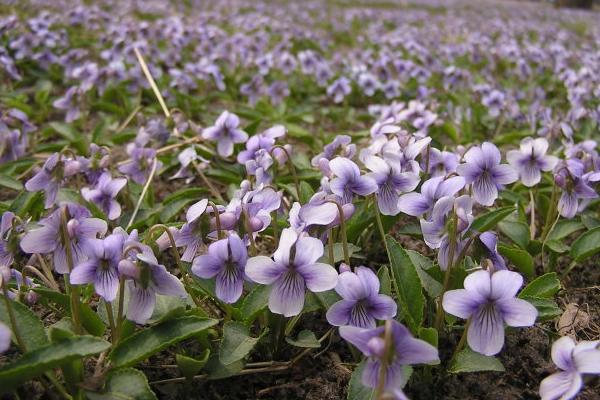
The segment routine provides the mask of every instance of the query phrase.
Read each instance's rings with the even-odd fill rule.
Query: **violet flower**
[[[53,106],[58,109],[66,111],[65,120],[68,123],[75,121],[81,117],[81,113],[80,106],[82,102],[82,99],[84,92],[79,86],[71,86],[64,95],[64,96],[57,99],[53,102]]]
[[[10,161],[13,161],[18,159],[24,155],[27,145],[27,134],[16,129],[10,129],[4,122],[0,120],[0,164]]]
[[[12,234],[13,222],[15,218],[14,212],[6,211],[2,215],[0,226],[0,267],[9,267],[13,264],[14,258],[14,254],[17,249],[16,242],[16,236]]]
[[[462,319],[470,319],[467,335],[467,341],[471,349],[484,355],[491,356],[499,353],[504,345],[504,334],[505,324],[512,327],[524,327],[531,326],[535,323],[538,313],[535,307],[526,301],[515,297],[523,282],[522,276],[515,272],[503,270],[492,273],[487,270],[479,270],[468,275],[464,282],[464,289],[450,290],[444,294],[442,303],[445,311]]]
[[[415,364],[432,364],[439,363],[438,349],[423,340],[414,338],[408,329],[396,320],[391,320],[391,354],[385,354],[384,326],[366,329],[353,326],[344,326],[339,328],[340,336],[355,346],[368,358],[361,377],[361,381],[364,386],[371,388],[377,387],[383,360],[386,359],[387,369],[385,375],[384,390],[390,390],[399,389],[405,385],[409,377],[404,367]]]
[[[46,160],[42,168],[32,177],[25,183],[25,189],[31,192],[44,191],[45,197],[45,208],[50,208],[55,204],[58,191],[63,180],[63,175],[62,166],[59,166],[61,154],[57,153],[54,153]]]
[[[568,219],[573,218],[582,207],[583,202],[579,200],[593,199],[599,196],[589,184],[589,175],[584,174],[584,167],[582,162],[577,159],[569,159],[562,165],[558,169],[555,173],[554,178],[556,185],[562,189],[561,196],[558,201],[557,208],[561,216]]]
[[[461,190],[465,185],[465,178],[457,176],[446,179],[442,176],[438,176],[430,179],[424,182],[421,188],[421,193],[408,193],[401,196],[398,201],[398,209],[404,213],[413,216],[420,216],[431,211],[436,201],[445,196],[453,196]]]
[[[141,185],[144,185],[150,173],[152,165],[156,162],[157,163],[156,170],[161,169],[162,163],[156,159],[156,150],[151,148],[139,147],[134,143],[130,143],[127,147],[127,152],[131,159],[120,166],[119,166],[118,170],[125,175],[131,178],[135,182]]]
[[[412,172],[402,172],[399,164],[389,162],[377,156],[370,156],[365,159],[364,164],[372,172],[367,174],[366,176],[373,178],[378,187],[377,194],[378,207],[382,215],[396,215],[400,212],[399,203],[399,197],[402,192],[410,192],[416,188],[420,180],[419,175]]]
[[[238,155],[237,158],[238,163],[243,164],[250,160],[255,158],[256,152],[262,149],[270,151],[275,144],[276,140],[285,136],[286,130],[284,126],[280,125],[276,125],[261,133],[251,136],[246,143],[246,150],[241,151]],[[274,151],[274,153],[278,151],[279,149]]]
[[[1,322],[0,323],[0,354],[5,352],[6,351],[10,348],[12,333],[8,326]]]
[[[571,337],[565,336],[555,341],[552,347],[551,355],[552,359],[560,371],[553,374],[542,380],[539,391],[542,400],[557,400],[555,399],[568,400],[573,399],[583,387],[583,374],[589,374],[600,375],[600,341],[583,341],[576,343]]]
[[[213,126],[206,128],[202,131],[202,137],[205,139],[218,142],[217,148],[218,154],[222,157],[228,157],[233,154],[234,144],[237,143],[244,143],[248,138],[248,134],[239,128],[240,121],[238,116],[225,110],[218,118]]]
[[[55,271],[61,274],[69,273],[69,268],[65,245],[61,237],[61,223],[63,208],[61,207],[45,218],[38,222],[41,227],[28,231],[20,241],[20,247],[25,253],[36,254],[44,254],[53,253],[53,263]],[[67,228],[68,240],[71,247],[71,254],[73,267],[87,259],[87,254],[85,248],[85,243],[90,240],[95,240],[98,234],[103,235],[107,230],[106,222],[97,218],[91,218],[91,213],[86,208],[74,203],[67,203],[66,207],[68,215]]]
[[[499,253],[497,249],[497,235],[492,232],[488,231],[483,233],[479,236],[479,240],[483,245],[487,258],[491,261],[493,265],[496,270],[507,270],[506,264],[503,258]]]
[[[278,249],[274,252],[273,259],[265,256],[258,256],[248,259],[246,266],[246,275],[255,282],[272,286],[269,298],[269,308],[273,313],[282,314],[286,317],[298,315],[303,310],[306,289],[312,292],[323,292],[334,288],[337,283],[338,274],[332,266],[317,261],[323,256],[323,245],[320,240],[307,236],[299,236],[293,229],[287,228],[282,231]]]
[[[346,96],[350,94],[352,90],[349,79],[345,77],[341,77],[333,82],[327,89],[327,95],[333,98],[334,103],[341,103]]]
[[[339,213],[336,205],[329,201],[327,194],[323,192],[319,192],[312,196],[308,203],[301,206],[299,202],[294,202],[289,212],[289,218],[290,226],[298,232],[298,233],[307,231],[312,227],[316,225],[322,226],[326,226],[334,222]]]
[[[105,172],[100,177],[94,189],[91,189],[86,187],[81,189],[82,197],[87,201],[92,203],[102,210],[107,216],[109,220],[116,220],[121,214],[121,207],[118,201],[115,199],[120,190],[127,184],[127,178],[112,178],[110,172]]]
[[[513,166],[518,172],[521,180],[525,186],[530,187],[537,185],[541,179],[541,171],[552,171],[558,162],[558,158],[554,156],[546,155],[548,147],[548,141],[543,138],[526,138],[521,141],[520,150],[514,150],[508,151],[506,157],[509,164]]]
[[[93,283],[95,292],[107,302],[112,302],[117,296],[119,285],[119,277],[118,266],[121,261],[125,237],[119,234],[112,234],[103,239],[91,239],[85,242],[84,246],[88,259],[76,265],[70,275],[70,283],[78,285]]]
[[[174,236],[176,247],[185,247],[184,253],[181,257],[182,261],[188,262],[192,262],[198,251],[203,244],[203,233],[200,218],[206,211],[208,204],[208,199],[202,199],[188,208],[186,215],[186,222]],[[167,234],[165,232],[159,240]]]
[[[215,242],[209,246],[207,254],[198,256],[193,260],[192,271],[195,275],[205,279],[216,278],[216,297],[226,303],[234,303],[241,297],[245,276],[245,269],[248,258],[246,246],[242,240],[235,234],[231,234],[228,238],[222,239]]]
[[[343,272],[339,275],[337,284],[335,290],[343,298],[331,306],[327,312],[326,317],[330,324],[336,326],[350,325],[365,328],[376,328],[376,320],[385,320],[393,318],[396,314],[397,310],[397,306],[393,299],[387,295],[379,294],[380,283],[375,273],[367,267],[359,266],[354,273],[349,270]]]
[[[128,282],[129,294],[129,301],[126,315],[128,319],[139,324],[144,324],[151,317],[155,307],[156,298],[156,294],[186,298],[187,294],[181,281],[175,276],[168,272],[164,265],[159,264],[151,250],[137,254],[137,264],[133,264],[130,260],[121,260],[118,265],[118,270],[121,275],[133,278]]]
[[[329,162],[329,167],[336,177],[330,181],[330,188],[333,193],[342,198],[342,203],[348,203],[352,202],[354,195],[366,196],[373,193],[378,190],[377,182],[372,178],[368,176],[361,176],[359,168],[354,162],[349,159],[341,157],[337,157]]]
[[[462,164],[457,167],[458,174],[464,177],[467,184],[472,184],[473,190],[473,198],[480,204],[486,206],[491,206],[498,196],[498,190],[503,188],[507,184],[515,182],[518,178],[517,172],[508,164],[500,164],[501,159],[501,155],[497,147],[493,144],[489,142],[485,142],[480,146],[473,147],[466,152],[464,156],[466,163]]]

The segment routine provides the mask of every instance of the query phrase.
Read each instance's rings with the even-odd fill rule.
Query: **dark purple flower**
[[[273,313],[282,314],[286,317],[298,315],[303,310],[306,289],[315,292],[323,292],[334,288],[337,283],[338,274],[332,266],[317,261],[323,256],[323,245],[320,240],[307,236],[299,236],[293,229],[287,228],[282,231],[278,249],[274,252],[273,259],[265,256],[258,256],[248,259],[246,266],[246,274],[253,281],[261,284],[272,285],[269,301],[269,308]]]
[[[443,295],[443,307],[446,312],[463,319],[470,319],[467,335],[467,341],[471,349],[488,356],[499,354],[504,344],[504,334],[505,324],[514,327],[524,327],[531,326],[535,323],[538,313],[535,307],[526,301],[515,297],[523,282],[522,276],[515,272],[503,270],[492,273],[486,270],[479,270],[468,275],[464,282],[464,289],[450,290]]]
[[[464,177],[467,184],[472,184],[473,190],[473,198],[480,204],[486,206],[491,206],[498,196],[498,190],[503,188],[507,184],[515,182],[518,178],[517,172],[508,164],[500,164],[501,159],[501,155],[497,147],[493,144],[489,142],[485,142],[480,146],[473,147],[466,152],[464,156],[466,163],[462,164],[457,167],[458,174]]]
[[[520,150],[512,150],[507,153],[506,157],[508,162],[514,169],[518,171],[521,180],[525,186],[530,187],[537,185],[541,179],[541,171],[552,171],[558,162],[558,158],[554,156],[546,155],[548,147],[548,141],[543,138],[526,138],[521,141]]]
[[[121,260],[118,265],[118,269],[121,274],[132,279],[128,282],[129,294],[129,301],[126,315],[128,319],[139,324],[144,324],[151,317],[154,310],[156,299],[156,294],[186,298],[187,294],[181,281],[175,276],[168,272],[164,265],[159,264],[151,249],[137,254],[137,263],[135,264],[128,260]]]
[[[393,318],[396,314],[397,308],[396,304],[392,298],[383,294],[379,294],[380,282],[374,272],[368,268],[361,266],[355,269],[355,273],[348,271],[343,272],[339,275],[337,285],[334,290],[343,298],[331,306],[326,315],[328,322],[332,325],[337,326],[350,325],[365,328],[374,328],[376,325],[376,320],[385,320]]]
[[[218,118],[213,126],[206,128],[202,131],[202,137],[205,139],[218,142],[217,146],[218,154],[222,157],[228,157],[233,154],[234,143],[244,143],[248,138],[248,134],[239,128],[240,121],[237,115],[236,115],[225,110]]]
[[[95,292],[107,302],[112,302],[117,296],[119,285],[119,277],[118,266],[123,256],[123,249],[125,238],[123,235],[113,233],[104,239],[90,239],[85,242],[85,253],[88,257],[88,259],[76,265],[70,275],[70,282],[77,285],[93,283]]]
[[[195,275],[205,279],[216,278],[216,297],[226,303],[235,303],[240,297],[242,293],[245,276],[245,271],[246,263],[248,258],[246,246],[242,240],[235,234],[231,234],[228,238],[216,241],[209,246],[207,254],[198,256],[193,260],[192,271]]]
[[[341,157],[337,157],[329,162],[329,167],[336,177],[330,181],[330,188],[332,192],[341,198],[343,203],[348,203],[352,202],[354,195],[366,196],[373,193],[378,190],[377,182],[369,176],[361,176],[359,168],[354,162],[349,159]]]
[[[26,253],[34,254],[38,253],[43,254],[53,253],[54,268],[58,273],[65,274],[69,272],[65,245],[62,240],[61,231],[61,221],[63,210],[61,206],[46,218],[39,222],[40,227],[27,232],[21,240],[20,247]],[[85,208],[73,202],[66,205],[68,215],[67,228],[68,240],[70,244],[72,260],[74,266],[87,259],[87,254],[85,248],[85,243],[90,240],[94,240],[98,234],[103,235],[107,229],[106,221],[96,218],[91,218],[91,213]]]
[[[554,342],[551,353],[552,359],[560,371],[553,374],[542,380],[539,391],[542,400],[569,400],[575,398],[583,386],[583,375],[587,374],[600,375],[600,341],[582,341],[576,344],[571,337],[565,336]]]
[[[384,325],[376,328],[362,328],[351,326],[344,326],[339,328],[340,336],[355,346],[368,358],[361,377],[361,381],[364,386],[371,388],[377,387],[380,375],[382,360],[386,360],[387,367],[384,386],[385,390],[399,389],[405,385],[408,379],[405,367],[414,364],[434,364],[439,362],[438,350],[427,342],[414,338],[408,329],[399,322],[391,320],[391,339],[390,354],[385,354]]]
[[[100,177],[94,189],[86,188],[81,189],[82,196],[85,200],[93,203],[105,213],[109,220],[116,220],[121,214],[121,207],[117,200],[115,199],[120,190],[127,184],[127,179],[123,178],[112,179],[110,172],[105,172]]]

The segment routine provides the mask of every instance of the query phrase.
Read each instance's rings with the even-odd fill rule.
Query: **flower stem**
[[[193,165],[196,171],[204,183],[206,184],[210,191],[213,197],[214,197],[221,202],[224,202],[224,200],[220,193],[208,179],[196,161],[192,161],[192,165]]]
[[[276,149],[281,149],[286,155],[287,162],[292,175],[296,191],[298,201],[300,201],[300,196],[301,196],[299,180],[298,179],[296,170],[289,152],[283,146],[279,145],[274,145],[276,146],[273,146],[270,152],[272,157],[273,155],[273,151]]]
[[[380,235],[385,247],[387,256],[389,261],[391,260],[390,255],[389,249],[387,244],[385,231],[383,225],[377,201],[376,195],[374,193],[373,195],[373,201],[375,212],[375,216],[378,229]]]
[[[350,266],[350,257],[348,247],[348,243],[345,224],[345,217],[343,209],[341,205],[337,201],[329,200],[328,202],[335,204],[337,206],[340,222],[340,231],[342,239],[342,243],[344,256],[344,260],[347,265]]]
[[[123,321],[124,305],[125,284],[125,280],[123,276],[119,277],[119,298],[117,318],[116,325],[117,323],[116,330],[116,334],[113,338],[113,345],[117,344],[121,337],[121,333]]]
[[[435,329],[439,332],[441,328],[443,322],[444,316],[444,312],[442,304],[443,297],[448,288],[450,281],[451,272],[454,262],[454,257],[456,249],[456,235],[458,219],[454,210],[452,217],[453,218],[451,231],[448,233],[449,243],[449,250],[448,265],[444,275],[444,279],[442,291],[438,299],[438,306],[434,325]]]
[[[386,320],[385,324],[384,337],[384,349],[383,356],[380,361],[380,368],[379,372],[377,385],[375,389],[374,396],[375,399],[380,400],[384,399],[385,384],[389,358],[390,360],[390,354],[392,342],[392,324],[391,320]]]
[[[330,228],[328,234],[328,254],[331,266],[335,266],[334,245],[333,228]]]
[[[258,250],[256,244],[252,230],[250,226],[249,216],[247,210],[243,207],[242,207],[244,218],[244,225],[251,245],[250,252],[252,256],[258,254]]]
[[[73,321],[75,332],[81,334],[83,331],[81,324],[80,311],[80,302],[79,287],[70,285],[69,274],[65,274],[65,287],[70,289],[70,302],[71,314]],[[68,214],[68,209],[64,207],[61,214],[61,225],[60,230],[62,242],[65,249],[66,259],[69,273],[73,270],[74,266],[72,254],[72,249],[67,225],[69,217]]]
[[[466,342],[468,333],[468,330],[472,320],[473,319],[469,318],[466,323],[464,327],[464,329],[458,344],[457,345],[451,358],[452,361],[463,348]]]
[[[22,352],[25,353],[27,349],[26,345],[22,337],[18,328],[17,323],[16,317],[12,305],[11,300],[9,299],[7,286],[3,279],[0,273],[0,286],[2,287],[3,295],[9,317],[10,322],[12,330],[18,345]]]
[[[220,240],[224,238],[224,235],[221,227],[220,216],[219,211],[217,206],[214,202],[210,201],[208,204],[213,208],[213,211],[215,215],[215,219],[218,239]]]
[[[544,223],[544,228],[540,237],[542,241],[546,241],[545,240],[549,234],[549,232],[552,228],[551,227],[550,222],[554,217],[554,213],[556,212],[557,202],[558,188],[556,184],[554,184],[550,200],[548,209]]]
[[[534,240],[536,235],[536,227],[535,220],[536,216],[535,209],[535,201],[534,194],[532,189],[529,190],[530,200],[530,240]]]
[[[111,328],[111,337],[113,342],[115,342],[115,339],[117,335],[117,332],[115,326],[115,322],[113,314],[112,303],[110,302],[106,302],[107,301],[104,302],[107,314],[110,330]]]

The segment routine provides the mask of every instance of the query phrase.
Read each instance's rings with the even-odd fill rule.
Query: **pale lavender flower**
[[[289,97],[290,93],[289,87],[286,81],[277,80],[270,84],[267,90],[267,93],[270,98],[271,104],[276,106],[282,103],[285,98]]]
[[[442,176],[438,176],[424,182],[421,188],[421,193],[409,193],[402,195],[398,201],[398,207],[401,212],[415,217],[419,217],[424,214],[428,213],[433,210],[434,203],[443,197],[448,196],[453,196],[461,190],[465,185],[465,179],[461,176],[456,176],[446,179]]]
[[[269,151],[273,148],[277,139],[285,136],[286,130],[284,126],[280,125],[276,125],[261,133],[251,136],[246,143],[246,149],[240,152],[237,157],[238,163],[243,164],[255,157],[256,152],[262,149]],[[276,149],[274,153],[282,150]]]
[[[333,82],[327,89],[327,95],[333,98],[334,103],[341,103],[347,95],[351,93],[352,90],[349,79],[345,77],[341,77]]]
[[[307,231],[314,226],[327,226],[333,223],[338,217],[339,212],[337,206],[331,202],[329,196],[323,192],[319,192],[312,196],[308,203],[301,206],[299,202],[294,202],[289,212],[289,218],[290,226],[299,233]]]
[[[482,103],[487,109],[488,107],[488,112],[491,117],[497,118],[501,113],[505,106],[506,101],[505,100],[505,94],[497,90],[493,90],[488,94],[484,95],[482,99]]]
[[[379,83],[376,78],[373,74],[366,72],[362,72],[358,77],[357,83],[361,88],[366,96],[370,97],[374,95],[376,91],[379,87]]]
[[[206,128],[202,132],[202,137],[205,139],[218,142],[217,146],[218,154],[222,157],[228,157],[233,154],[234,144],[237,143],[244,143],[248,138],[248,134],[239,128],[240,121],[237,115],[236,115],[225,110],[218,118],[213,126]]]
[[[600,375],[600,341],[583,341],[576,343],[571,337],[565,336],[555,341],[552,347],[551,356],[553,361],[560,370],[542,380],[539,391],[542,400],[569,400],[575,398],[583,386],[583,375],[587,374]]]
[[[43,254],[53,253],[53,263],[55,271],[62,274],[70,273],[66,252],[66,248],[61,238],[61,221],[63,210],[62,206],[39,222],[40,227],[27,232],[20,241],[20,247],[25,253],[34,254],[38,253]],[[73,265],[77,265],[87,259],[86,242],[90,240],[95,240],[98,234],[103,235],[107,230],[106,222],[97,218],[91,218],[91,213],[86,208],[74,203],[67,203],[66,207],[67,213],[67,232],[71,250]]]
[[[137,263],[133,264],[131,260],[121,260],[118,265],[118,271],[124,276],[132,279],[128,281],[129,295],[129,301],[126,315],[128,319],[139,324],[144,324],[151,317],[155,307],[156,299],[156,294],[186,298],[187,294],[181,281],[175,276],[168,272],[164,265],[159,264],[151,249],[137,254]]]
[[[537,185],[541,179],[541,171],[549,171],[553,170],[559,161],[557,157],[546,154],[548,147],[548,141],[543,138],[526,138],[521,141],[520,150],[514,150],[508,151],[506,157],[509,164],[513,166],[518,172],[521,180],[525,186],[530,187]]]
[[[496,270],[507,270],[506,264],[503,258],[499,253],[497,249],[497,235],[492,232],[488,231],[482,233],[479,237],[480,242],[483,244],[486,257],[491,260],[493,265]]]
[[[83,92],[79,86],[73,86],[68,89],[64,96],[54,101],[53,106],[58,109],[66,111],[65,121],[69,123],[78,119],[81,117],[81,113],[80,106],[82,102],[81,99]]]
[[[589,183],[589,175],[584,174],[584,167],[582,162],[577,159],[569,159],[564,164],[559,166],[557,171],[554,176],[555,183],[563,190],[558,202],[557,208],[561,216],[569,219],[574,217],[581,208],[583,203],[581,200],[596,199],[598,195]]]
[[[10,161],[13,161],[18,159],[24,155],[27,145],[27,134],[15,129],[9,128],[4,122],[0,120],[0,164]]]
[[[200,217],[205,213],[208,205],[208,199],[202,199],[188,208],[186,215],[186,222],[174,236],[176,247],[185,247],[185,249],[181,259],[186,262],[192,262],[203,243],[203,235]],[[167,234],[163,234],[164,237]]]
[[[402,172],[399,164],[395,163],[391,163],[377,156],[369,156],[364,161],[365,166],[372,172],[365,175],[371,177],[376,183],[378,188],[376,192],[379,210],[384,215],[396,215],[400,212],[399,203],[399,197],[402,192],[410,192],[414,190],[419,183],[420,179],[418,173],[408,172]]]
[[[8,350],[11,344],[11,339],[12,333],[8,326],[1,322],[0,323],[0,354],[3,353]]]
[[[25,189],[32,192],[39,191],[44,191],[45,195],[45,208],[50,208],[55,204],[58,191],[63,181],[62,165],[59,167],[61,155],[54,153],[45,162],[42,168],[32,177],[25,183]]]
[[[505,324],[512,327],[524,327],[531,326],[535,323],[538,313],[535,307],[526,301],[515,297],[523,282],[522,276],[515,272],[503,270],[492,273],[487,270],[479,270],[468,275],[464,282],[464,289],[450,290],[443,295],[443,307],[446,312],[462,319],[470,319],[467,335],[467,341],[471,349],[484,355],[491,356],[499,353],[504,345],[504,336]]]
[[[5,267],[7,268],[11,266],[14,260],[14,253],[17,249],[16,236],[12,233],[13,223],[15,216],[11,211],[5,211],[2,215],[0,226],[0,268]]]
[[[383,360],[386,360],[387,367],[385,375],[384,390],[390,390],[399,389],[405,385],[409,376],[405,367],[415,364],[434,364],[439,363],[438,349],[423,340],[414,338],[408,329],[399,322],[391,320],[391,337],[393,342],[391,346],[391,354],[385,354],[384,325],[376,328],[361,328],[353,326],[343,326],[339,328],[340,336],[355,346],[368,358],[361,377],[361,381],[364,386],[371,388],[377,387]]]
[[[234,303],[240,298],[242,294],[245,275],[245,269],[248,258],[246,246],[242,240],[234,233],[227,238],[219,240],[211,244],[208,249],[208,253],[194,258],[192,266],[192,272],[199,277],[206,279],[215,278],[216,285],[215,289],[217,298],[226,303]]]
[[[127,178],[119,178],[113,179],[110,174],[110,172],[105,172],[100,177],[95,187],[91,189],[86,187],[81,189],[82,197],[87,201],[92,203],[102,210],[105,213],[109,220],[116,220],[121,214],[121,207],[118,201],[115,199],[117,195],[127,183]]]
[[[337,157],[329,162],[329,167],[336,177],[330,181],[330,187],[331,191],[342,199],[342,203],[348,203],[352,202],[354,195],[366,196],[373,193],[378,190],[377,182],[372,178],[368,176],[361,176],[358,166],[352,160],[342,157]]]
[[[145,184],[155,161],[157,163],[156,170],[161,169],[162,163],[156,159],[156,150],[151,148],[139,147],[134,143],[130,143],[127,147],[127,152],[131,159],[119,166],[118,170],[125,175],[131,178],[135,182],[141,185]]]
[[[457,169],[458,174],[464,177],[467,184],[471,184],[473,188],[473,198],[480,204],[486,206],[492,206],[498,195],[498,191],[508,184],[515,182],[519,178],[517,173],[509,164],[500,164],[501,158],[500,152],[496,146],[489,142],[485,142],[480,146],[473,147],[466,152],[464,156],[465,163],[458,166]]]
[[[119,277],[118,266],[123,256],[125,237],[119,234],[112,234],[103,239],[91,239],[85,242],[84,247],[88,259],[76,265],[70,275],[70,282],[77,285],[93,283],[95,292],[107,302],[112,302],[117,296],[119,285]]]
[[[282,314],[286,317],[298,315],[303,310],[306,289],[312,292],[323,292],[334,288],[337,284],[338,274],[332,266],[317,261],[323,256],[323,243],[318,239],[306,236],[299,236],[293,229],[287,228],[282,231],[278,249],[274,252],[273,259],[265,256],[258,256],[248,259],[246,266],[246,275],[255,282],[272,286],[269,298],[269,308],[273,313]]]
[[[331,143],[326,144],[323,148],[323,152],[313,157],[310,164],[315,167],[322,167],[322,159],[331,160],[337,155],[351,159],[356,153],[356,145],[351,143],[352,139],[349,135],[337,135]],[[324,173],[329,171],[327,162],[327,171],[323,171]]]
[[[327,312],[326,317],[328,321],[331,325],[338,326],[350,325],[365,328],[375,328],[376,324],[376,320],[385,320],[393,318],[396,314],[397,310],[396,304],[392,298],[383,294],[379,294],[380,283],[379,280],[373,271],[367,267],[359,266],[354,273],[349,271],[342,272],[338,278],[338,282],[334,290],[343,298],[331,306]]]

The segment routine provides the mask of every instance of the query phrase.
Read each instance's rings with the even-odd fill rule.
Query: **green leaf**
[[[535,306],[538,312],[537,320],[540,321],[546,320],[553,319],[561,315],[563,311],[559,308],[555,301],[551,299],[528,296],[520,296],[519,297]]]
[[[421,282],[415,266],[407,253],[389,234],[386,239],[390,254],[390,260],[392,275],[398,292],[397,295],[402,307],[403,315],[407,323],[413,332],[417,332],[423,321],[425,299],[422,291]]]
[[[80,306],[81,322],[87,332],[95,336],[102,336],[106,329],[106,326],[98,314],[87,304],[81,302]],[[70,298],[65,294],[49,289],[39,287],[32,290],[51,301],[57,304],[64,309],[70,311]]]
[[[157,400],[156,396],[149,386],[147,379],[144,373],[136,369],[130,368],[121,368],[113,370],[108,373],[104,390],[102,393],[86,392],[87,397],[91,400]]]
[[[147,322],[149,324],[155,324],[177,317],[181,316],[184,314],[186,307],[186,300],[179,297],[162,295],[156,295],[156,302],[154,310],[150,318]]]
[[[532,297],[549,299],[553,297],[561,288],[560,281],[556,273],[553,272],[542,275],[531,282],[520,292],[519,297],[521,298],[528,297]]]
[[[584,224],[579,221],[575,220],[560,220],[555,226],[548,236],[547,240],[559,240],[564,238],[575,232],[585,228]]]
[[[448,372],[455,373],[488,371],[494,371],[503,372],[505,369],[500,360],[495,357],[484,355],[473,351],[469,348],[465,348],[461,352],[457,354],[450,367]]]
[[[344,261],[343,244],[341,243],[334,243],[333,246],[334,264],[339,262]],[[348,249],[349,257],[351,257],[356,253],[360,252],[361,248],[351,243],[348,243]],[[330,263],[331,261],[329,258],[329,249],[327,244],[324,250],[324,254],[319,260],[319,262]]]
[[[600,252],[600,227],[598,227],[588,231],[584,233],[580,236],[572,243],[571,248],[570,255],[575,261],[580,262]]]
[[[388,266],[381,266],[377,272],[377,276],[380,282],[380,293],[391,296],[392,292],[392,287],[390,275],[389,268]]]
[[[244,368],[244,363],[241,359],[229,365],[225,365],[221,363],[220,358],[218,354],[213,354],[209,359],[208,363],[206,364],[205,369],[208,372],[211,379],[219,379],[226,378],[232,376],[236,374]]]
[[[502,245],[498,245],[498,252],[503,256],[507,258],[511,264],[512,264],[522,273],[529,278],[533,277],[535,273],[534,259],[527,251],[523,250]]]
[[[295,339],[288,337],[285,338],[286,342],[294,346],[304,348],[320,348],[321,344],[318,340],[313,332],[309,330],[301,330]]]
[[[301,181],[300,184],[300,202],[303,204],[307,203],[314,194],[314,191],[309,183],[305,181]]]
[[[48,344],[49,342],[42,322],[35,313],[21,303],[9,300],[13,310],[14,310],[17,328],[25,344],[28,352],[42,347]],[[0,295],[0,321],[4,322],[7,326],[11,326],[10,320],[6,306],[6,300],[4,296]]]
[[[266,285],[257,285],[246,295],[242,303],[241,308],[241,314],[247,323],[253,322],[262,310],[263,311],[267,306],[271,288]]]
[[[530,232],[529,227],[526,223],[519,221],[512,221],[507,220],[497,223],[502,233],[503,233],[522,249],[526,249],[529,243],[530,237]]]
[[[435,328],[431,327],[423,327],[419,329],[419,338],[420,338],[424,340],[433,346],[437,348],[438,346],[438,332]]]
[[[494,210],[482,215],[475,219],[471,227],[472,230],[478,232],[484,232],[489,230],[493,228],[501,221],[516,210],[514,206],[507,206]]]
[[[174,344],[197,334],[217,324],[219,320],[202,318],[194,316],[187,316],[171,320],[145,329],[134,334],[118,344],[109,355],[113,366],[117,367],[133,365]]]
[[[6,175],[0,174],[0,186],[8,188],[16,191],[20,191],[23,190],[23,184],[18,180]]]
[[[570,247],[563,242],[562,241],[554,240],[550,240],[545,243],[545,246],[551,250],[553,252],[559,254],[565,253],[565,252],[569,251]]]
[[[260,338],[254,338],[250,336],[248,327],[241,323],[233,321],[229,321],[224,324],[223,331],[223,338],[219,350],[219,358],[221,363],[226,366],[238,361],[243,360],[252,350]]]
[[[49,370],[57,367],[61,365],[80,358],[100,353],[106,350],[110,347],[110,343],[102,339],[91,336],[75,336],[77,337],[68,338],[58,342],[44,346],[28,352],[16,361],[0,369],[0,382],[2,382],[0,391],[9,391],[20,384],[38,376]]]
[[[406,251],[415,267],[423,288],[431,298],[435,298],[439,296],[443,289],[443,285],[426,271],[430,270],[434,266],[430,259],[413,250],[408,250]]]
[[[313,293],[316,298],[319,302],[324,310],[328,310],[332,305],[342,299],[339,295],[335,290],[331,289],[331,290],[321,292],[317,292]]]
[[[209,359],[210,353],[210,349],[206,348],[203,352],[199,358],[195,358],[187,356],[180,354],[176,354],[176,362],[179,368],[182,373],[187,379],[191,379],[195,375],[202,370],[207,363]]]
[[[372,400],[374,397],[374,390],[365,386],[361,383],[361,377],[367,361],[362,361],[353,372],[349,382],[347,400]]]

